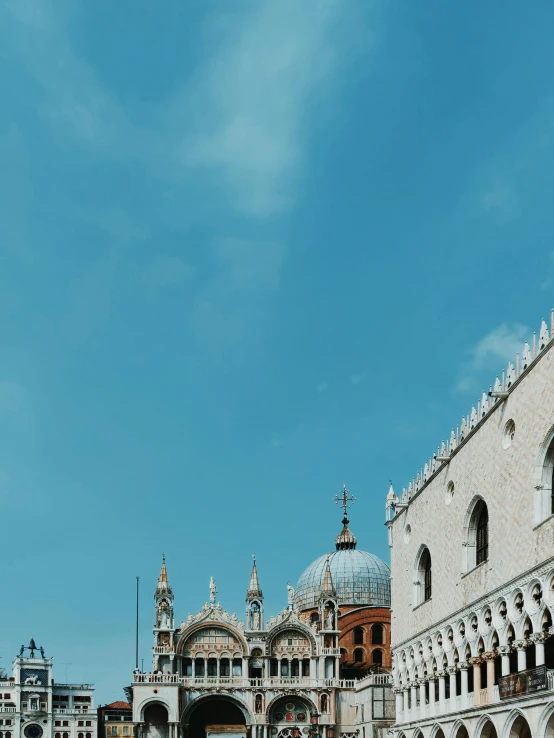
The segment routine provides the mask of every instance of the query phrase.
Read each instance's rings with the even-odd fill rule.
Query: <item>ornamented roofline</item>
[[[424,466],[402,491],[399,499],[395,494],[392,498],[390,491],[388,500],[406,504],[427,485],[436,472],[440,470],[460,444],[474,434],[477,427],[486,416],[502,401],[508,396],[510,390],[519,378],[524,376],[554,339],[554,308],[551,312],[550,329],[543,318],[537,342],[537,333],[533,334],[532,348],[527,340],[524,344],[521,358],[517,352],[515,364],[509,361],[507,369],[502,371],[501,377],[497,376],[494,385],[490,387],[489,394],[483,392],[477,406],[473,405],[470,412],[462,418],[460,425],[451,431],[449,439],[442,442],[438,449]]]

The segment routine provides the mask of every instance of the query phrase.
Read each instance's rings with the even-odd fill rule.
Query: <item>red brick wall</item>
[[[339,647],[347,652],[341,656],[341,667],[360,672],[366,672],[373,664],[372,652],[376,649],[382,650],[382,667],[386,670],[390,670],[391,664],[391,648],[390,644],[391,622],[391,614],[389,608],[380,608],[365,606],[340,606],[340,615],[338,621],[338,626],[341,632],[339,638]],[[372,644],[371,626],[376,623],[383,625],[383,645]],[[354,629],[359,626],[363,628],[364,636],[363,644],[354,644]],[[354,649],[363,649],[364,660],[360,662],[354,662]],[[318,610],[313,609],[308,611],[310,615]]]

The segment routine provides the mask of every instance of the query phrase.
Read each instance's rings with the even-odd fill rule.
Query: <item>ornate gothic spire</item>
[[[165,554],[162,554],[162,564],[155,595],[172,595],[172,590],[168,578],[165,560]]]
[[[255,556],[253,553],[253,562],[251,574],[249,587],[247,593],[247,598],[262,597],[262,591],[259,582]]]
[[[335,539],[336,546],[336,550],[352,549],[356,549],[356,538],[349,529],[348,526],[349,521],[347,515],[347,510],[353,503],[356,499],[349,491],[344,483],[343,488],[340,493],[340,496],[338,495],[334,498],[336,503],[340,505],[343,509],[343,528],[341,532]]]
[[[321,597],[326,598],[330,597],[332,598],[336,597],[336,593],[333,582],[329,563],[329,559],[328,554],[326,557],[324,575],[322,583],[321,592]]]

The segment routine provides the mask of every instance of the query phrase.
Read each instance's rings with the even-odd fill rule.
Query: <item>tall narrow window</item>
[[[364,660],[364,654],[363,649],[359,648],[358,648],[354,650],[354,661],[357,662],[363,662]]]
[[[362,627],[356,627],[354,630],[354,644],[363,644],[364,642],[364,632]]]
[[[382,665],[383,661],[383,653],[381,649],[375,649],[372,653],[372,658],[373,664],[378,665]]]
[[[487,506],[483,503],[479,512],[477,521],[476,532],[476,564],[478,565],[484,562],[488,559],[488,511]]]
[[[414,597],[413,602],[415,607],[431,599],[432,593],[432,580],[431,557],[429,550],[426,546],[422,546],[416,560],[414,586]]]
[[[425,560],[421,563],[423,563],[424,573],[424,601],[431,599],[432,591],[432,582],[431,563],[431,559],[428,549],[426,552]]]

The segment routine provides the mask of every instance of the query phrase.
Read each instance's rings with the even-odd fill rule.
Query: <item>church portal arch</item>
[[[144,724],[144,732],[145,738],[168,738],[169,734],[169,712],[168,708],[164,703],[157,701],[152,701],[145,705],[142,711]]]
[[[205,738],[205,726],[213,724],[222,725],[251,725],[252,717],[246,705],[236,697],[225,694],[215,694],[200,697],[187,706],[182,714],[181,723],[184,728],[187,738]]]

